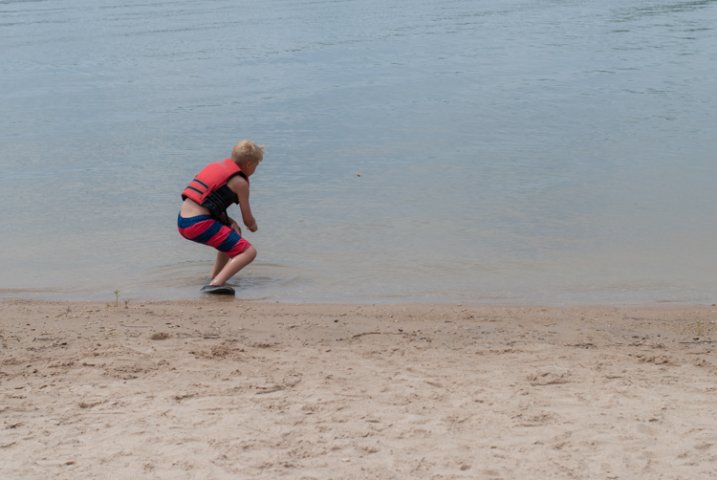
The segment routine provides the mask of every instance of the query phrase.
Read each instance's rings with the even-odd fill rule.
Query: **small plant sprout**
[[[115,305],[116,307],[120,305],[119,304],[120,290],[119,289],[115,289],[113,293],[114,293],[115,297]]]

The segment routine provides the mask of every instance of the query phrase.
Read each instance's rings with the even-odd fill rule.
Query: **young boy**
[[[257,251],[241,234],[241,230],[237,223],[225,211],[231,204],[239,203],[243,222],[251,232],[257,232],[257,223],[252,214],[249,201],[249,179],[263,159],[264,147],[249,140],[241,140],[233,148],[231,157],[219,162],[211,163],[199,172],[182,193],[183,202],[178,218],[178,231],[184,238],[216,248],[218,251],[210,282],[200,290],[205,293],[214,294],[234,295],[234,289],[226,283],[230,278],[255,259]]]

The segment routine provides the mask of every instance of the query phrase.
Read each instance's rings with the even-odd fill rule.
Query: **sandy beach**
[[[193,302],[52,302],[8,300],[0,302],[0,472],[1,479],[155,478],[160,479],[629,479],[717,479],[717,306],[590,307],[559,308],[443,305],[282,305],[210,300]]]

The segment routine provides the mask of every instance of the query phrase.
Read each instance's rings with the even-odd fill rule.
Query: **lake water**
[[[717,29],[717,1],[670,1],[362,0],[208,1],[4,0],[0,2],[0,186],[4,200],[0,241],[0,297],[112,299],[116,290],[122,298],[197,298],[212,264],[213,252],[179,237],[175,229],[180,191],[203,164],[226,157],[235,139],[250,138],[266,145],[266,158],[252,180],[252,204],[260,230],[248,236],[260,255],[236,280],[239,298],[289,302],[629,303],[717,301]]]

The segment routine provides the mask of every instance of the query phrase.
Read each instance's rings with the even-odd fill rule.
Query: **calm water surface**
[[[175,230],[180,191],[201,165],[225,157],[236,139],[250,137],[267,146],[267,157],[252,181],[252,200],[260,231],[249,236],[260,257],[236,279],[240,298],[306,302],[405,302],[409,301],[530,303],[717,302],[717,134],[717,1],[603,1],[308,1],[0,0],[0,185],[4,200],[0,241],[0,297],[113,298],[117,289],[123,298],[195,298],[210,271],[213,253],[180,238]]]

